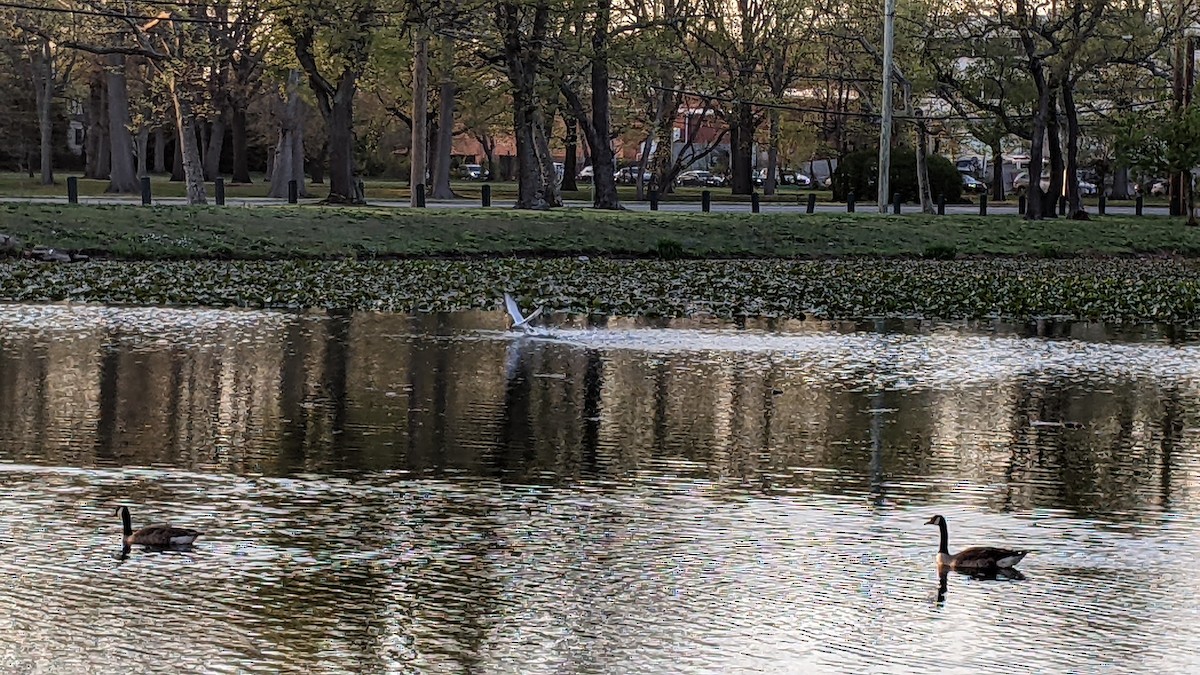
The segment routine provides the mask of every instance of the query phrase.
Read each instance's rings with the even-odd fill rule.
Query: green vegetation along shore
[[[12,258],[0,264],[0,299],[28,302],[67,301],[225,307],[357,309],[411,312],[498,308],[500,289],[513,291],[524,305],[580,314],[854,319],[871,317],[982,318],[1026,319],[1035,317],[1178,323],[1195,322],[1200,301],[1200,231],[1159,217],[1028,223],[1015,217],[946,217],[854,215],[769,215],[602,213],[586,210],[521,213],[505,210],[338,209],[314,207],[209,208],[6,204],[0,207],[0,231],[33,244],[90,252],[92,262],[46,263]]]

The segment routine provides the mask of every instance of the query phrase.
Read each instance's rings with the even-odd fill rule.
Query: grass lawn
[[[219,207],[10,204],[0,204],[0,233],[17,236],[28,246],[38,244],[123,259],[205,259],[553,255],[571,254],[652,256],[670,258],[781,257],[817,258],[851,256],[947,258],[951,257],[1170,254],[1200,257],[1200,228],[1188,228],[1178,219],[1111,216],[1090,221],[1052,220],[1031,223],[1014,216],[947,216],[855,214],[735,214],[603,212],[586,209],[558,209],[546,212],[519,212],[508,209],[413,209],[309,206]]]

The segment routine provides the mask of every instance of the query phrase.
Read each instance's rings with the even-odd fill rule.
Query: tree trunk
[[[286,86],[286,100],[278,117],[279,125],[278,139],[273,155],[274,159],[269,179],[272,185],[267,196],[285,200],[288,196],[288,183],[293,180],[297,181],[299,193],[304,191],[303,153],[303,135],[300,123],[300,100],[299,96],[300,72],[293,70],[289,74]]]
[[[195,116],[189,92],[181,92],[175,79],[169,76],[167,84],[176,111],[176,125],[181,147],[182,161],[185,176],[188,205],[202,205],[207,203],[202,165],[195,127]]]
[[[749,102],[739,101],[734,104],[734,123],[731,129],[731,149],[730,154],[732,194],[749,194],[754,190],[753,171],[754,123],[752,106]]]
[[[1129,171],[1127,167],[1119,167],[1113,173],[1113,190],[1112,195],[1114,199],[1128,199],[1130,196],[1129,183]]]
[[[1051,89],[1049,104],[1049,114],[1047,118],[1047,140],[1050,164],[1049,173],[1049,183],[1045,200],[1043,216],[1048,217],[1057,217],[1057,207],[1063,192],[1063,176],[1065,165],[1063,158],[1061,136],[1061,122],[1058,109],[1057,96],[1058,85],[1056,81]]]
[[[609,28],[612,0],[598,0],[592,37],[593,54],[590,77],[592,92],[592,129],[589,134],[594,172],[593,207],[600,209],[621,209],[615,181],[615,161],[610,139],[611,123],[609,58]]]
[[[991,147],[992,157],[992,181],[993,199],[997,201],[1001,201],[1005,199],[1005,185],[1003,173],[1004,163],[1003,150],[998,137],[996,141]]]
[[[34,87],[38,117],[40,157],[41,185],[54,185],[53,165],[53,126],[52,107],[56,82],[52,45],[48,39],[42,37],[41,44],[33,63]]]
[[[108,68],[106,72],[108,95],[108,133],[111,147],[110,156],[111,168],[109,177],[110,183],[106,191],[112,193],[134,193],[140,190],[139,182],[135,173],[133,143],[130,131],[130,118],[124,56],[118,54],[108,56]]]
[[[1044,149],[1044,141],[1049,113],[1049,104],[1051,96],[1044,74],[1041,61],[1036,58],[1031,58],[1030,69],[1038,95],[1037,107],[1033,116],[1030,157],[1027,173],[1029,177],[1028,186],[1026,190],[1028,196],[1027,203],[1026,218],[1030,220],[1039,220],[1043,218],[1043,199],[1040,184],[1041,167]]]
[[[87,107],[88,126],[85,133],[85,148],[86,154],[85,177],[95,179],[107,179],[109,170],[109,163],[107,133],[107,97],[105,91],[105,78],[101,74],[90,80]]]
[[[149,129],[145,127],[140,127],[135,138],[136,172],[139,177],[148,175],[148,167]]]
[[[549,143],[550,134],[545,121],[545,115],[539,107],[534,112],[534,135],[535,149],[540,166],[542,187],[541,198],[547,206],[562,206],[562,200],[558,188],[557,173],[554,166],[554,162]]]
[[[928,136],[922,109],[916,109],[915,114],[917,143],[916,144],[916,165],[918,184],[919,199],[923,213],[930,214],[934,213],[929,176],[927,152]],[[906,90],[906,108],[911,109],[911,94]]]
[[[1068,212],[1073,219],[1087,219],[1087,215],[1083,207],[1079,186],[1078,169],[1079,121],[1073,93],[1073,82],[1068,79],[1063,84],[1062,89],[1063,111],[1066,118],[1067,130],[1067,140],[1065,170],[1065,177],[1068,202]]]
[[[413,68],[413,89],[412,130],[409,155],[410,159],[410,205],[418,206],[417,186],[422,185],[428,187],[427,176],[426,156],[428,144],[427,132],[428,96],[428,38],[422,27],[415,28]]]
[[[232,173],[231,182],[235,184],[248,184],[252,182],[249,172],[247,146],[247,114],[243,104],[235,101],[231,113]]]
[[[562,116],[564,122],[565,132],[564,143],[565,149],[563,166],[564,166],[562,182],[560,188],[562,192],[577,191],[578,187],[576,183],[578,170],[577,162],[578,144],[577,125],[573,113],[568,109],[564,109]]]
[[[358,189],[354,167],[353,144],[353,102],[356,90],[357,72],[346,68],[339,79],[328,120],[330,184],[330,193],[327,199],[330,203],[340,203],[359,204],[365,203],[364,197]]]
[[[496,143],[494,137],[488,134],[476,135],[476,137],[485,155],[485,161],[488,173],[486,181],[491,182],[496,180],[496,172],[495,151]]]
[[[780,115],[778,109],[772,108],[769,112],[769,140],[766,171],[767,170],[763,185],[763,194],[768,195],[774,195],[777,191],[779,142],[780,144]]]
[[[441,80],[439,94],[438,129],[435,155],[436,161],[431,196],[436,199],[454,199],[456,196],[451,187],[451,161],[453,149],[453,132],[457,84],[453,78],[454,70],[454,54],[455,44],[453,38],[443,37],[441,41]]]
[[[536,78],[549,17],[549,7],[543,3],[532,7],[534,15],[528,36],[522,29],[524,12],[529,6],[510,2],[497,4],[496,24],[501,31],[506,72],[511,85],[514,141],[516,148],[518,191],[515,207],[519,209],[545,208],[544,202],[538,203],[538,196],[541,191],[541,176],[535,146],[533,126],[537,107]]]
[[[165,156],[166,146],[166,140],[164,130],[160,127],[155,129],[153,133],[154,139],[154,162],[153,160],[154,173],[159,174],[165,173],[166,160]]]
[[[220,175],[220,162],[224,146],[224,142],[226,127],[225,114],[222,110],[213,122],[211,128],[207,146],[204,156],[204,174],[207,180],[213,180]]]

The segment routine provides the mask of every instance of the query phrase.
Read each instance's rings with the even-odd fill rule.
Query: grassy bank
[[[962,257],[1168,254],[1189,257],[1200,256],[1200,229],[1184,227],[1178,220],[1111,216],[1091,221],[1060,220],[1031,222],[1012,216],[881,216],[877,214],[732,214],[601,212],[584,209],[562,209],[546,212],[516,212],[509,209],[442,209],[332,208],[316,206],[221,208],[9,204],[0,205],[0,232],[21,238],[26,244],[52,246],[103,257],[127,259],[257,259],[361,257],[618,255],[678,258],[796,257],[815,258],[858,256],[943,258]]]

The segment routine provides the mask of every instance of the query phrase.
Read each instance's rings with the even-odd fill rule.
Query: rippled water
[[[595,324],[564,318],[548,336],[520,337],[504,332],[503,317],[485,313],[418,317],[0,305],[0,577],[0,672],[632,673],[829,672],[1183,672],[1200,670],[1200,340],[1188,331],[1078,325],[778,324],[732,328],[686,323],[655,327],[614,319]],[[1031,549],[1020,580],[939,579],[932,564],[937,530],[922,523],[937,512],[950,520],[951,547],[993,543]],[[118,503],[130,504],[136,524],[167,520],[206,531],[192,551],[119,553]]]

